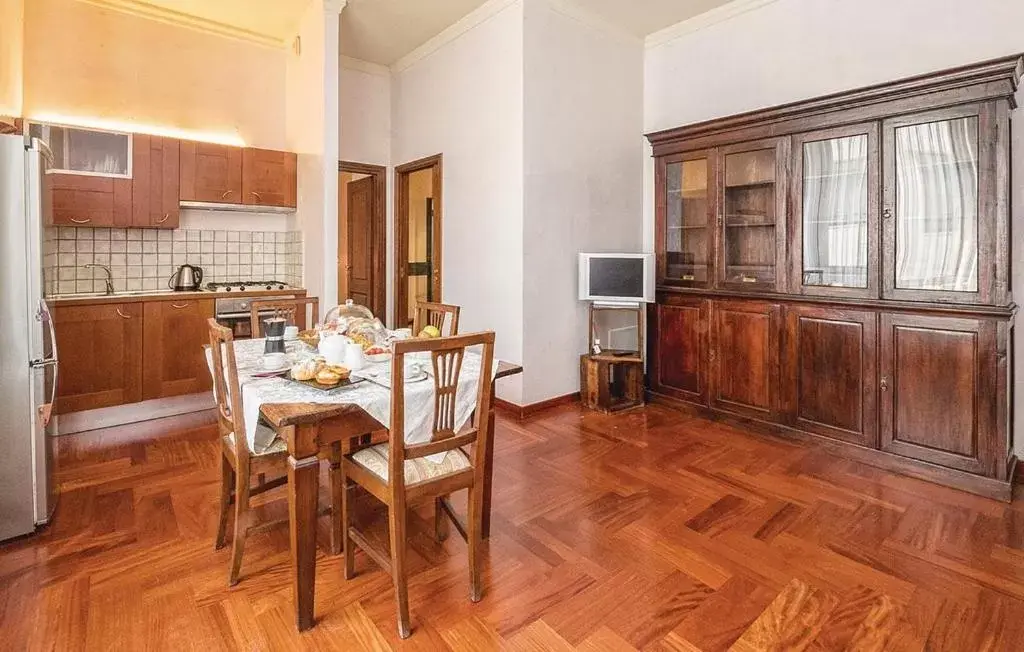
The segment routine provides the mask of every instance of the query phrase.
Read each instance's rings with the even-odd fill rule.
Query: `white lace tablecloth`
[[[368,380],[329,392],[323,392],[280,377],[261,378],[253,376],[261,373],[260,360],[264,350],[264,339],[235,341],[234,345],[241,389],[247,440],[251,450],[264,450],[271,442],[256,441],[257,429],[261,405],[265,403],[303,403],[356,404],[386,428],[390,428],[390,410],[391,390]],[[405,383],[405,428],[404,439],[407,444],[427,443],[431,440],[434,402],[434,383],[431,377],[419,382]],[[457,430],[465,424],[474,410],[481,363],[480,354],[469,348],[463,359],[455,404]],[[314,354],[315,350],[300,342],[288,343],[288,357],[294,362]],[[368,364],[364,372],[389,369],[391,361],[374,365]],[[491,380],[495,376],[498,364],[495,360],[491,370]],[[428,360],[422,365],[425,370],[432,371]]]

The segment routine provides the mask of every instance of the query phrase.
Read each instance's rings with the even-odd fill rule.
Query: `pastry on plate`
[[[319,371],[323,369],[325,365],[322,361],[315,358],[311,358],[295,365],[291,369],[291,377],[296,380],[302,381],[306,381],[314,379]]]
[[[315,377],[316,382],[324,385],[331,386],[339,384],[342,380],[342,376],[329,368],[324,368],[317,373]]]

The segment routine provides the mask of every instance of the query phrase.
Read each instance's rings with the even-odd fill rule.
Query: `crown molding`
[[[392,72],[400,72],[405,70],[477,26],[522,0],[489,0],[482,5],[445,29],[391,65]]]
[[[372,75],[386,77],[390,77],[391,69],[384,65],[351,57],[344,55],[339,55],[339,63],[341,68],[349,70],[357,71]]]
[[[291,38],[282,38],[269,34],[262,33],[156,6],[142,0],[77,0],[80,2],[138,17],[221,37],[229,38],[270,48],[283,49],[290,42]],[[341,0],[341,7],[345,5],[345,0]]]
[[[648,35],[645,39],[645,48],[651,48],[666,44],[694,32],[704,29],[746,13],[776,2],[778,0],[734,0],[729,3],[690,18]]]

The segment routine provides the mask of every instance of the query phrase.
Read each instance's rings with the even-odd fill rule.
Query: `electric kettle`
[[[168,287],[176,291],[197,291],[201,289],[201,284],[203,276],[203,270],[199,267],[186,264],[180,266],[176,272],[168,279]]]

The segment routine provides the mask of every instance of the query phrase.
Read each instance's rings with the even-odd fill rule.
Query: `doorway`
[[[442,155],[438,154],[396,167],[395,230],[395,264],[394,321],[397,328],[411,325],[417,301],[441,302],[442,296]]]
[[[385,209],[386,197],[386,167],[345,161],[339,162],[338,269],[338,295],[341,302],[348,298],[370,309],[373,314],[383,319],[386,308],[386,235]]]

